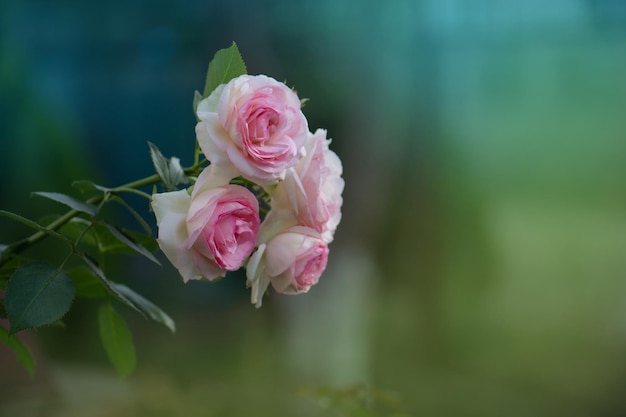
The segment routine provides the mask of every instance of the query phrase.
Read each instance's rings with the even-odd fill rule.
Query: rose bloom
[[[302,149],[308,133],[308,122],[301,110],[301,103],[296,93],[284,84],[264,75],[242,75],[216,88],[211,95],[200,102],[197,109],[197,115],[200,121],[195,128],[199,145],[205,155],[213,164],[224,167],[234,166],[238,172],[234,176],[240,175],[262,186],[274,184],[283,179],[287,169],[295,165],[300,158]]]
[[[326,140],[326,130],[319,129],[313,134],[309,134],[305,146],[306,156],[300,160],[294,168],[289,169],[284,180],[277,185],[272,195],[271,210],[266,219],[262,232],[262,240],[267,240],[277,231],[296,225],[304,225],[312,228],[321,234],[327,244],[333,240],[335,231],[341,219],[342,194],[344,187],[344,181],[342,177],[342,164],[337,155],[329,149],[330,140]]]
[[[257,250],[251,257],[246,270],[249,285],[253,286],[251,300],[257,307],[261,306],[262,297],[270,282],[277,293],[296,294],[308,292],[311,286],[315,285],[326,268],[329,250],[327,245],[318,232],[310,228],[301,226],[295,226],[278,234],[267,243],[262,243]]]
[[[256,244],[260,220],[257,199],[251,192],[244,187],[228,184],[228,180],[213,174],[212,169],[207,168],[199,176],[191,195],[185,190],[156,194],[152,198],[152,204],[157,220],[158,228],[158,244],[169,260],[179,271],[184,281],[205,278],[209,280],[225,275],[227,271],[231,271],[239,269],[252,252]]]

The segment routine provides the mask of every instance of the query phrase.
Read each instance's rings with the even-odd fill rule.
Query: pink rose
[[[228,184],[228,179],[216,176],[211,167],[204,170],[198,178],[191,196],[184,190],[153,195],[152,206],[154,210],[159,228],[158,241],[160,247],[171,262],[179,271],[185,281],[204,278],[210,280],[223,275],[227,272],[239,269],[252,252],[256,243],[260,220],[256,197],[244,187]]]
[[[267,243],[262,243],[257,250],[251,257],[247,267],[248,282],[252,287],[252,302],[260,308],[262,296],[270,282],[277,293],[296,294],[308,292],[311,287],[316,284],[326,267],[329,252],[327,244],[315,230],[307,227],[295,226],[278,234]]]
[[[334,233],[341,219],[342,194],[344,187],[344,181],[342,177],[342,165],[340,160],[334,152],[329,149],[330,140],[326,140],[326,130],[319,129],[313,134],[309,134],[305,146],[306,156],[300,160],[294,168],[289,169],[284,180],[278,184],[272,195],[271,210],[264,223],[261,241],[268,239],[276,232],[295,225],[301,225],[313,228],[321,234],[326,243],[330,243],[334,237]]]
[[[226,167],[234,166],[240,175],[262,186],[274,184],[283,179],[287,169],[295,165],[301,156],[301,150],[307,137],[308,129],[307,121],[301,110],[301,104],[297,94],[282,83],[264,75],[242,75],[219,87],[208,97],[200,102],[197,109],[197,114],[200,121],[196,127],[198,142],[205,156],[215,165]]]

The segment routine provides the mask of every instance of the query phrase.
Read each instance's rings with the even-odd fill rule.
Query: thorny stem
[[[99,204],[110,194],[114,194],[124,192],[136,192],[138,188],[159,183],[161,180],[157,173],[153,175],[113,188],[91,198],[85,201],[89,204]],[[24,239],[8,246],[0,255],[0,266],[13,253],[19,253],[32,246],[45,238],[48,235],[42,231],[38,231]],[[78,210],[70,210],[45,227],[49,230],[57,230],[63,226],[80,213]],[[195,161],[194,166],[184,169],[185,175],[196,175],[199,168],[204,161]],[[141,195],[147,196],[149,194],[138,191]]]

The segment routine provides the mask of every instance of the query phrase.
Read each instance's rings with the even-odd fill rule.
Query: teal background
[[[0,416],[283,416],[370,415],[328,406],[319,395],[301,395],[306,387],[329,387],[347,401],[354,396],[344,388],[363,386],[386,392],[400,403],[377,408],[374,415],[449,416],[619,416],[626,413],[626,78],[626,2],[620,0],[486,1],[438,0],[177,1],[100,2],[3,0],[0,10],[0,207],[36,218],[60,207],[29,196],[31,190],[71,192],[73,179],[91,179],[106,186],[120,184],[152,173],[146,140],[190,165],[194,146],[193,90],[202,89],[207,65],[216,50],[237,42],[251,74],[266,73],[295,87],[301,97],[311,98],[304,108],[311,129],[326,128],[343,163],[346,183],[343,216],[323,279],[309,294],[295,297],[271,294],[260,311],[251,307],[241,273],[217,283],[182,283],[171,266],[158,267],[128,256],[108,267],[113,278],[139,290],[169,312],[180,326],[175,336],[119,305],[135,336],[139,361],[134,375],[119,381],[99,344],[96,323],[97,303],[79,301],[66,319],[67,328],[47,328],[25,335],[36,353],[37,371],[30,379],[7,350],[0,350]],[[29,233],[22,226],[0,218],[0,242],[7,243]],[[55,259],[63,255],[46,242],[29,253]],[[138,198],[132,204],[152,221],[144,201]]]

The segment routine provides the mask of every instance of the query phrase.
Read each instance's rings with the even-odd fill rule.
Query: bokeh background
[[[327,396],[348,402],[363,397],[382,404],[374,415],[447,416],[626,416],[626,0],[491,1],[487,0],[280,0],[86,1],[3,0],[0,4],[0,207],[35,218],[59,207],[28,196],[34,190],[72,192],[72,179],[91,179],[103,185],[117,185],[152,173],[146,140],[190,165],[194,146],[193,91],[202,88],[207,65],[216,50],[237,42],[251,74],[266,73],[295,87],[301,97],[311,98],[304,109],[312,129],[326,128],[345,167],[344,212],[324,279],[305,296],[270,296],[260,310],[253,309],[241,273],[217,283],[182,283],[171,266],[157,267],[142,259],[126,257],[108,267],[111,277],[141,291],[169,312],[179,324],[175,335],[119,306],[134,333],[138,357],[137,371],[120,381],[99,343],[94,305],[79,301],[66,319],[66,328],[47,328],[25,335],[36,353],[36,375],[30,379],[7,350],[0,350],[0,416],[368,416],[363,408],[340,411]],[[0,241],[7,243],[29,233],[21,226],[0,218]],[[46,243],[29,253],[55,254]],[[132,202],[151,220],[144,200]]]

